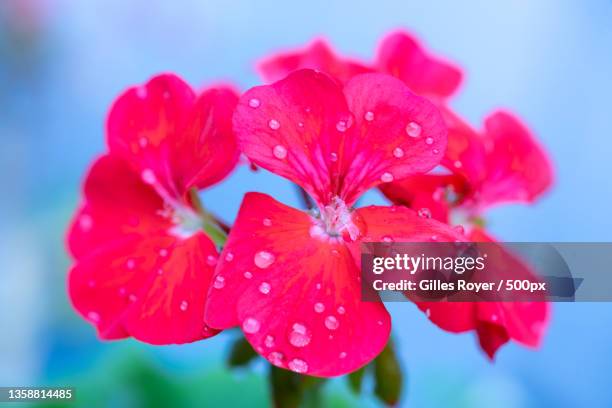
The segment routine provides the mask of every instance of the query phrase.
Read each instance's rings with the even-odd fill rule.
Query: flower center
[[[321,238],[325,240],[337,240],[341,238],[347,241],[354,241],[359,237],[360,233],[359,228],[354,224],[351,210],[342,199],[338,197],[334,197],[330,204],[323,207],[319,214],[313,217],[313,225],[310,230],[310,235],[314,237]]]

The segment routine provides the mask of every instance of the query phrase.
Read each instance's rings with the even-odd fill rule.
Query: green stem
[[[189,193],[192,204],[202,219],[203,223],[203,228],[206,233],[218,247],[224,246],[227,240],[227,234],[211,214],[206,211],[198,195],[198,189],[192,188]]]

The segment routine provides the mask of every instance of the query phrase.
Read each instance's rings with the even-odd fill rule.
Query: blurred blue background
[[[89,162],[104,149],[103,124],[110,102],[128,85],[142,82],[157,72],[175,71],[197,87],[222,80],[233,82],[243,90],[259,82],[252,63],[273,50],[304,44],[316,35],[324,35],[344,54],[370,58],[380,37],[392,28],[405,27],[418,34],[431,49],[461,64],[468,76],[453,106],[476,126],[491,109],[504,106],[518,113],[532,126],[551,153],[558,174],[553,191],[534,207],[510,206],[494,210],[488,215],[493,233],[507,241],[611,241],[612,219],[608,213],[612,196],[608,167],[612,150],[611,96],[612,92],[612,2],[605,0],[581,2],[567,0],[433,1],[253,1],[53,0],[0,0],[0,22],[0,256],[0,385],[71,384],[112,392],[113,405],[130,405],[137,400],[130,390],[130,370],[147,370],[151,385],[162,379],[174,387],[192,387],[206,403],[267,403],[267,391],[262,376],[246,372],[238,375],[224,370],[224,356],[231,333],[183,347],[152,347],[132,341],[100,343],[91,327],[75,316],[65,296],[65,275],[69,263],[63,245],[64,230],[78,199],[80,184]],[[425,407],[467,407],[612,406],[609,376],[612,366],[612,304],[555,304],[551,327],[540,351],[534,352],[512,345],[503,348],[492,365],[477,348],[473,335],[451,335],[435,328],[410,303],[391,304],[396,339],[408,377],[403,405]],[[202,194],[206,206],[231,222],[246,190],[264,191],[291,205],[300,205],[291,186],[283,179],[241,167],[224,183]],[[325,391],[339,404],[373,403],[352,398],[341,380],[335,380]],[[380,196],[370,192],[365,202],[382,203]]]

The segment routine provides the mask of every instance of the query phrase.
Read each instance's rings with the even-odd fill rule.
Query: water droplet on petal
[[[154,172],[150,169],[144,169],[141,173],[141,179],[142,179],[144,183],[151,185],[156,183],[156,178]]]
[[[340,132],[345,132],[347,129],[347,122],[343,120],[339,120],[336,125],[336,129]]]
[[[269,252],[265,251],[260,251],[255,254],[254,258],[254,262],[256,266],[262,269],[264,269],[270,266],[275,260],[275,258],[273,254]]]
[[[287,151],[285,147],[281,145],[276,145],[273,149],[273,154],[276,158],[281,160],[286,158],[287,156]]]
[[[425,311],[426,316],[429,318],[431,315],[431,311],[428,307]]]
[[[297,373],[306,373],[308,369],[308,365],[305,361],[300,359],[294,358],[288,364],[289,369]]]
[[[382,182],[389,182],[393,181],[394,178],[392,174],[388,172],[386,172],[382,174],[380,179],[381,179]]]
[[[234,259],[234,257],[233,253],[229,252],[228,252],[225,257],[225,261],[230,262]]]
[[[253,334],[258,332],[260,328],[260,323],[257,319],[250,317],[248,317],[243,321],[242,326],[243,331],[248,334]]]
[[[133,294],[131,294],[128,296],[128,300],[133,303],[137,301],[137,296]]]
[[[339,357],[339,358],[343,359],[346,358],[347,354],[346,352],[340,352]]]
[[[253,276],[251,272],[249,271],[245,271],[244,274],[243,274],[246,279],[251,279]]]
[[[432,153],[437,155],[438,154],[441,152],[437,149],[433,149],[432,152]]]
[[[405,130],[408,136],[415,138],[420,136],[421,135],[421,131],[422,129],[420,125],[415,122],[409,122],[406,127]]]
[[[302,122],[298,122],[298,127],[303,128],[304,127],[304,123]]]
[[[393,242],[393,241],[392,237],[388,236],[383,236],[382,239],[383,242]]]
[[[330,155],[330,159],[332,162],[336,162],[338,160],[338,156],[337,153],[333,152]]]
[[[182,311],[186,311],[188,308],[188,302],[186,301],[182,301],[180,304],[180,310]]]
[[[343,306],[339,306],[337,309],[338,314],[342,315],[345,314],[346,311],[344,307]]]
[[[214,283],[213,282],[213,287],[216,289],[222,289],[225,285],[225,278],[222,276],[220,275],[216,277]]]
[[[275,344],[274,337],[270,335],[267,335],[265,338],[264,343],[266,347],[270,348],[274,347]]]
[[[402,148],[398,147],[394,149],[393,154],[396,158],[402,158],[404,155],[404,150]]]
[[[284,356],[281,352],[274,351],[270,353],[269,354],[267,358],[270,363],[276,366],[282,367],[284,358]]]
[[[433,235],[430,237],[432,241],[436,241],[438,240],[438,236],[437,235]]]
[[[320,313],[322,313],[325,309],[324,303],[318,302],[314,304],[314,308],[315,312]]]
[[[140,137],[139,140],[139,144],[141,148],[145,148],[148,144],[148,139],[145,137]]]
[[[310,342],[312,336],[309,330],[302,323],[296,323],[292,326],[292,330],[289,335],[289,342],[295,347],[303,347],[307,346]]]
[[[495,322],[498,320],[498,316],[495,314],[494,313],[491,317],[491,319],[494,323]]]
[[[267,218],[264,218],[262,222],[264,226],[267,226],[268,227],[272,225],[272,223],[271,219]]]
[[[418,216],[422,218],[431,218],[431,211],[427,208],[422,208],[418,210]]]
[[[79,225],[82,231],[90,231],[93,225],[93,220],[91,216],[87,214],[84,214],[79,217]]]
[[[445,189],[441,187],[435,189],[432,195],[433,200],[436,201],[441,201],[444,197]]]
[[[159,254],[162,257],[166,257],[168,254],[168,250],[163,248],[164,249],[160,249]]]
[[[374,120],[374,113],[370,111],[368,111],[364,114],[364,118],[365,120],[370,122]]]
[[[87,319],[92,322],[94,323],[98,323],[100,320],[100,314],[96,312],[92,311],[90,311],[87,315]]]
[[[277,120],[273,119],[272,119],[268,122],[268,126],[273,130],[276,130],[280,128],[280,124]]]
[[[260,100],[256,98],[251,98],[248,103],[251,108],[258,108],[260,105]]]
[[[461,168],[462,166],[462,162],[458,160],[456,161],[455,161],[453,165],[454,165],[455,168]]]
[[[428,145],[432,145],[434,143],[434,139],[430,137],[428,137],[425,139],[425,143]]]
[[[213,266],[216,265],[217,261],[217,257],[216,257],[212,255],[208,255],[207,257],[207,261],[206,261],[209,266]]]
[[[338,328],[339,324],[339,323],[336,317],[332,315],[328,316],[327,316],[325,320],[325,325],[328,329],[332,330],[336,330]]]
[[[454,228],[454,230],[460,234],[465,234],[465,228],[461,225],[456,225]]]
[[[129,269],[131,270],[135,268],[135,261],[133,259],[129,259],[128,261],[127,259],[126,265],[127,269]]]
[[[259,291],[263,294],[269,294],[269,293],[271,289],[271,285],[267,282],[262,282],[259,287]]]

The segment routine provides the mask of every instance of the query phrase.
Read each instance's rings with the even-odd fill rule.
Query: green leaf
[[[239,367],[244,366],[250,363],[253,359],[257,357],[258,355],[244,337],[239,337],[232,345],[228,358],[227,362],[230,367]]]
[[[362,386],[363,380],[364,375],[366,371],[366,368],[370,365],[366,365],[360,369],[349,374],[348,374],[347,378],[349,385],[350,389],[356,394],[360,394]]]
[[[380,400],[389,405],[395,405],[399,401],[402,390],[402,381],[403,377],[400,364],[397,358],[392,341],[390,340],[385,348],[374,361],[375,394]]]
[[[282,408],[313,407],[317,407],[321,406],[321,398],[320,391],[321,387],[327,380],[323,378],[312,377],[299,374],[271,365],[270,368],[269,380],[271,388],[272,398],[275,407]]]

